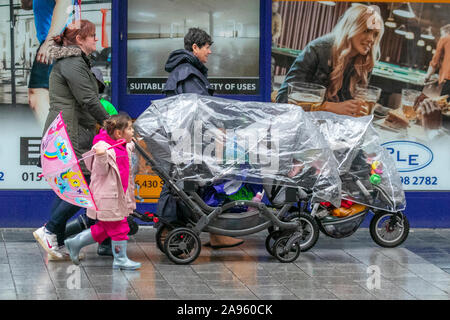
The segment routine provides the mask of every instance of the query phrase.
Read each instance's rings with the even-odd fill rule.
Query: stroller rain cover
[[[332,150],[339,164],[339,171],[342,181],[342,198],[348,200],[375,208],[392,212],[403,211],[406,207],[406,201],[400,178],[393,159],[381,144],[380,136],[372,126],[372,116],[354,117],[339,115],[328,112],[310,112],[308,115],[319,129]],[[382,189],[384,194],[377,197],[369,199],[365,197],[353,180],[344,178],[352,174],[359,179],[366,189],[370,191],[373,187],[369,179],[371,172],[371,165],[374,161],[378,161],[381,165],[381,181],[378,187]]]
[[[312,192],[312,201],[327,201],[339,207],[341,199],[341,186],[337,162],[332,151],[318,129],[302,109],[295,105],[260,102],[250,102],[189,94],[182,94],[154,101],[138,118],[134,124],[135,132],[144,140],[146,150],[155,162],[158,170],[163,170],[176,182],[186,180],[195,181],[201,185],[208,183],[213,184],[233,180],[256,184],[273,184],[290,187],[300,187]]]

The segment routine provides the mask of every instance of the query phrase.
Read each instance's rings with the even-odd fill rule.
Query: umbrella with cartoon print
[[[51,124],[42,139],[41,144],[41,151],[42,175],[46,180],[54,191],[61,199],[70,203],[81,207],[97,209],[95,202],[88,185],[79,165],[79,162],[73,149],[61,113],[60,113]],[[86,156],[93,156],[94,152],[90,151]]]
[[[55,192],[61,199],[70,203],[81,207],[98,209],[95,202],[88,185],[79,165],[80,161],[94,155],[95,151],[92,150],[84,154],[84,157],[78,160],[74,151],[65,126],[61,112],[55,119],[49,127],[41,142],[41,154],[42,174],[39,176],[43,176]],[[118,143],[108,148],[109,149],[126,142],[122,138]]]

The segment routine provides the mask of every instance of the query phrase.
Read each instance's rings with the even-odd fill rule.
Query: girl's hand
[[[325,105],[325,111],[333,112],[334,113],[343,115],[354,116],[359,116],[366,115],[367,113],[367,109],[361,102],[361,101],[354,99],[350,99],[352,100],[348,100],[341,102],[336,103],[332,102],[326,102]]]
[[[94,148],[95,152],[96,155],[101,156],[105,154],[107,149],[106,148],[103,144],[100,144],[98,145]]]

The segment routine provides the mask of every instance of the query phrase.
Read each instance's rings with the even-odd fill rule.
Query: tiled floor
[[[285,264],[280,263],[266,252],[264,244],[267,231],[245,237],[245,243],[239,247],[217,250],[203,247],[199,258],[190,265],[175,265],[156,248],[154,241],[155,228],[142,226],[138,233],[131,238],[129,245],[129,257],[142,263],[140,271],[118,271],[111,268],[112,258],[96,256],[96,244],[82,250],[87,254],[79,269],[70,262],[48,262],[46,253],[34,240],[31,229],[0,229],[0,300],[17,299],[165,299],[194,299],[198,300],[243,299],[287,300],[308,299],[403,299],[450,299],[450,229],[414,229],[401,247],[393,249],[380,248],[371,240],[368,229],[362,228],[347,239],[332,239],[321,235],[317,244],[311,251],[301,254],[295,263]],[[202,241],[207,241],[207,234],[201,234]]]

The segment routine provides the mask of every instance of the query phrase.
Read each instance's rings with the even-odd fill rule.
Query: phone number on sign
[[[22,176],[22,181],[27,182],[34,181],[38,181],[38,182],[42,180],[44,178],[41,176],[41,172],[23,172],[21,178]]]
[[[438,185],[438,179],[437,177],[423,176],[411,176],[413,177],[405,176],[406,177],[401,176],[401,181],[403,185]]]

